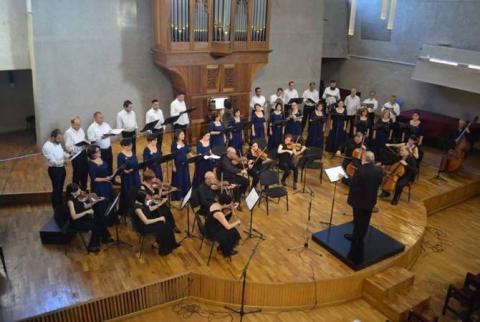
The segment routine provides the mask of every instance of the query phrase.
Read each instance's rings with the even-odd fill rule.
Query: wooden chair
[[[266,203],[267,215],[269,215],[269,198],[278,198],[279,201],[281,197],[286,197],[286,210],[289,210],[288,198],[288,194],[287,189],[279,185],[279,177],[277,173],[268,169],[260,174],[260,181],[259,179],[260,184],[263,188],[260,193],[260,199],[265,196]]]
[[[463,286],[460,288],[455,286],[451,284],[449,285],[442,312],[444,316],[448,310],[455,314],[459,318],[468,320],[471,315],[474,311],[480,307],[480,274],[475,275],[469,272],[466,276]],[[458,310],[453,308],[450,304],[450,299],[454,299],[460,306],[463,310]]]
[[[3,268],[5,272],[5,273],[8,277],[7,267],[6,269],[6,264],[3,251],[3,247],[1,245],[0,248],[0,258],[2,262]]]
[[[200,232],[201,236],[201,242],[199,250],[201,250],[205,239],[211,242],[211,246],[210,249],[207,264],[208,267],[209,265],[216,242],[217,243],[215,239],[211,236],[210,235],[206,229],[204,223],[202,219],[198,213],[195,213],[195,221]]]

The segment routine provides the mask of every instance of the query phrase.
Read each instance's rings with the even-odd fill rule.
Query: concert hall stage
[[[56,315],[73,311],[72,316],[84,316],[84,320],[89,320],[88,315],[95,306],[108,317],[122,315],[187,296],[211,302],[226,304],[239,304],[241,297],[240,275],[257,240],[249,240],[243,230],[247,228],[250,216],[247,209],[234,215],[242,221],[241,231],[242,239],[237,253],[229,262],[214,251],[210,265],[206,265],[211,244],[206,241],[200,251],[200,239],[186,239],[178,249],[168,256],[160,257],[151,247],[152,239],[146,239],[143,259],[138,259],[138,237],[129,225],[120,227],[120,238],[133,246],[119,249],[115,246],[103,249],[98,255],[86,255],[78,238],[72,240],[71,248],[66,256],[61,245],[41,245],[39,231],[52,215],[49,199],[49,182],[45,165],[40,155],[31,158],[0,163],[0,205],[1,244],[7,261],[8,279],[0,275],[0,303],[4,320],[17,320],[57,310]],[[290,211],[286,211],[284,199],[278,204],[270,203],[270,215],[266,215],[265,201],[254,212],[254,226],[267,237],[260,244],[249,268],[246,295],[247,305],[274,308],[308,307],[314,304],[325,306],[361,298],[364,280],[393,266],[411,267],[421,252],[428,214],[463,200],[479,191],[479,177],[462,174],[448,178],[448,182],[433,179],[440,156],[436,152],[426,151],[420,178],[413,186],[411,202],[407,202],[407,190],[403,194],[398,207],[384,201],[379,201],[380,212],[372,215],[371,226],[405,245],[405,249],[399,253],[358,271],[353,269],[324,247],[311,242],[310,247],[323,256],[300,250],[288,252],[288,248],[304,245],[309,194],[296,193],[288,186]],[[326,230],[327,226],[321,223],[329,219],[333,185],[324,180],[321,184],[317,173],[309,169],[307,183],[314,192],[312,207],[312,219],[308,228],[308,237],[313,232]],[[352,221],[351,208],[346,204],[347,188],[338,184],[333,220],[337,228]],[[6,151],[12,155],[39,151],[33,144],[21,146],[13,139],[0,141],[0,149],[3,159]],[[186,212],[173,208],[174,219],[183,231],[187,225]],[[325,167],[340,164],[342,159],[324,157]],[[164,152],[169,151],[170,137],[165,135]],[[139,139],[138,154],[142,152],[145,142]],[[184,237],[183,233],[175,236],[179,240]],[[118,142],[113,151],[119,151]]]

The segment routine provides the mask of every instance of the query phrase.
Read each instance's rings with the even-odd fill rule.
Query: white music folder
[[[345,172],[342,166],[335,166],[337,167],[333,167],[326,169],[325,168],[325,173],[326,173],[329,180],[333,183],[338,181],[342,179],[343,178],[348,178],[348,176]]]

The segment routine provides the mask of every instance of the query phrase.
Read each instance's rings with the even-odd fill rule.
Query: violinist
[[[357,132],[353,138],[348,140],[343,144],[339,148],[336,152],[336,156],[341,156],[343,152],[344,158],[342,163],[342,167],[347,170],[347,166],[352,162],[357,169],[360,164],[361,153],[357,153],[355,157],[353,157],[354,152],[357,149],[362,149],[366,150],[366,146],[363,143],[365,137],[363,133]]]
[[[416,161],[410,150],[405,147],[399,147],[399,153],[401,158],[399,162],[395,164],[390,167],[390,172],[395,172],[399,166],[403,166],[404,168],[403,174],[396,178],[389,178],[389,173],[385,176],[380,197],[384,199],[388,198],[391,193],[387,190],[392,190],[387,186],[394,185],[394,194],[393,198],[391,202],[392,205],[397,205],[404,187],[414,181],[416,174],[418,170]]]
[[[249,185],[248,174],[247,172],[246,159],[238,157],[236,150],[232,147],[229,147],[226,154],[221,157],[219,170],[220,176],[223,180],[228,180],[229,182],[238,185],[233,189],[233,193],[235,202],[240,202],[241,195],[245,193]],[[241,209],[239,206],[239,212]]]
[[[252,178],[252,187],[256,187],[257,183],[258,183],[260,174],[264,171],[268,169],[272,163],[272,160],[268,156],[268,154],[264,151],[267,149],[261,150],[257,142],[253,142],[251,146],[247,155],[248,163],[248,173]]]
[[[396,148],[400,150],[403,149],[407,149],[412,156],[417,160],[417,164],[420,157],[419,144],[419,139],[417,136],[413,135],[409,137],[407,142],[403,143],[393,144],[386,144],[387,147],[392,147]]]
[[[293,189],[297,189],[298,173],[298,168],[294,161],[294,157],[301,155],[307,148],[304,146],[298,146],[292,139],[292,134],[286,134],[283,142],[278,147],[277,152],[279,159],[279,168],[283,170],[283,175],[281,181],[282,185],[286,186],[286,180],[292,171],[293,173]]]
[[[231,184],[227,181],[220,181],[216,178],[215,174],[211,171],[207,171],[204,176],[204,182],[198,186],[198,196],[200,205],[199,214],[206,216],[208,213],[210,207],[215,201],[219,193],[223,190],[230,190],[236,187],[234,184]]]

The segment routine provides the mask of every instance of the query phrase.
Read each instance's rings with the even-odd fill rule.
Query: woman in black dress
[[[205,221],[205,227],[209,235],[221,245],[217,248],[226,258],[236,254],[238,252],[234,249],[241,237],[236,227],[240,225],[240,219],[230,224],[228,220],[233,210],[237,204],[234,204],[231,197],[225,194],[221,194],[218,198],[218,202],[213,203],[210,207],[209,212]]]
[[[89,200],[81,201],[83,193],[78,184],[74,183],[70,183],[66,188],[67,201],[66,208],[66,212],[69,216],[68,220],[70,228],[81,230],[87,230],[91,231],[91,235],[89,243],[87,247],[88,252],[98,253],[100,250],[100,240],[104,243],[110,243],[114,241],[111,237],[105,223],[101,220],[95,220],[93,217],[94,211],[92,208],[95,202],[90,202]],[[100,197],[98,200],[102,200]]]
[[[152,246],[159,249],[159,254],[163,256],[168,254],[181,245],[176,242],[173,231],[168,225],[166,217],[158,214],[156,210],[162,206],[155,202],[150,195],[140,189],[137,193],[136,200],[134,208],[135,210],[132,218],[135,222],[135,224],[142,233],[150,233],[156,235],[156,241]]]

